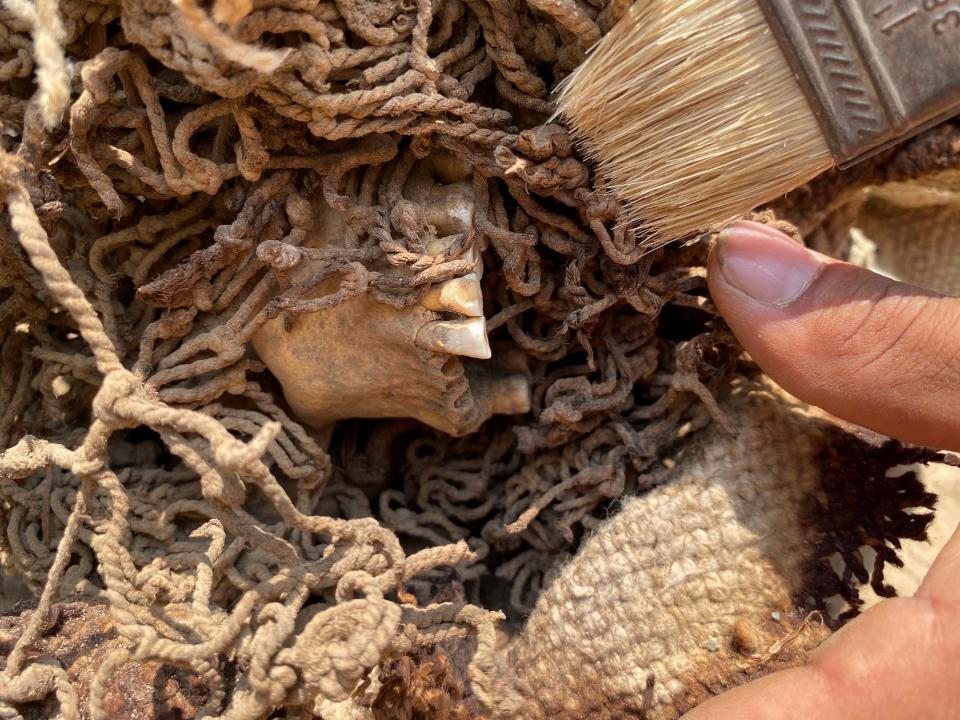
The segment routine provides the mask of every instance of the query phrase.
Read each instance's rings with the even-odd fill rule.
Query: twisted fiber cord
[[[214,457],[223,467],[254,472],[267,482],[266,494],[304,522],[291,519],[295,525],[303,525],[307,519],[292,509],[279,487],[271,483],[269,474],[257,459],[276,435],[279,425],[270,422],[255,436],[248,447],[243,450],[221,424],[197,414],[160,407],[146,399],[133,397],[136,393],[122,369],[108,370],[95,405],[97,415],[111,422],[125,422],[120,418],[135,417],[151,426],[171,426],[182,431],[198,431],[214,440]],[[78,319],[78,325],[85,330],[84,337],[107,348],[115,362],[115,356],[91,308],[57,261],[39,224],[20,221],[24,211],[30,217],[32,206],[20,194],[12,193],[9,198],[14,227],[21,235],[21,241],[58,298]],[[100,557],[101,575],[113,589],[112,606],[118,608],[128,605],[123,597],[132,590],[120,568],[133,568],[120,552],[119,537],[123,531],[120,521],[126,513],[126,497],[115,478],[109,472],[100,483],[110,489],[113,522],[108,525],[108,533],[94,543]],[[79,496],[48,581],[39,611],[16,647],[20,654],[32,642],[50,601],[50,596],[74,541],[81,503]],[[187,655],[178,654],[160,639],[140,643],[138,655],[159,653],[171,662],[186,662],[197,655],[197,647],[190,648]],[[221,642],[221,650],[239,628],[228,628]],[[8,670],[19,671],[20,655],[16,652]],[[123,654],[113,656],[109,667],[126,659]],[[92,705],[96,714],[102,712],[102,703],[95,699]],[[312,530],[321,532],[327,529],[321,524],[310,523]],[[246,617],[241,601],[238,617]],[[89,448],[103,444],[104,437]],[[395,581],[386,578],[387,586],[392,586]],[[64,710],[69,711],[69,702],[64,702]],[[256,600],[260,595],[247,595]]]
[[[606,33],[625,15],[631,4],[630,0],[610,0],[605,5],[598,15],[596,20],[598,27],[602,33]]]
[[[423,75],[427,79],[426,89],[429,95],[436,92],[436,84],[440,77],[440,66],[428,55],[428,32],[433,20],[432,0],[417,0],[417,10],[416,21],[411,34],[411,48],[409,57],[410,67]]]
[[[115,272],[107,267],[106,262],[110,252],[134,241],[146,242],[162,232],[173,229],[189,220],[194,220],[209,205],[210,199],[204,195],[197,195],[192,201],[182,208],[163,215],[152,215],[144,218],[136,224],[97,238],[93,243],[88,254],[89,263],[91,268],[102,282],[109,285],[114,284],[116,277]],[[143,285],[147,278],[141,278],[137,285]]]
[[[4,6],[17,18],[32,28],[34,54],[37,64],[37,83],[40,91],[36,101],[43,117],[44,125],[48,128],[53,128],[59,123],[70,97],[70,79],[64,54],[63,46],[66,35],[58,8],[58,0],[36,0],[35,5],[26,0],[4,0]]]
[[[38,662],[28,666],[17,676],[9,680],[0,690],[0,717],[13,720],[20,720],[21,716],[11,704],[41,702],[51,693],[55,694],[59,704],[61,716],[66,720],[77,720],[81,717],[78,696],[65,671],[60,667]]]
[[[36,469],[52,463],[94,482],[82,493],[78,493],[61,538],[39,602],[7,659],[6,667],[0,674],[0,703],[38,701],[51,692],[55,692],[63,715],[67,719],[79,718],[78,695],[61,667],[35,662],[24,668],[25,654],[38,639],[43,631],[53,600],[81,529],[80,519],[86,508],[85,493],[98,483],[95,477],[110,473],[99,469],[107,433],[102,423],[95,422],[83,446],[76,453],[58,445],[27,437],[0,457],[0,473],[5,479],[30,476]]]
[[[122,3],[121,24],[130,41],[142,45],[167,64],[184,73],[190,81],[225,98],[238,98],[247,95],[251,87],[262,81],[264,76],[256,70],[247,68],[226,74],[219,68],[215,57],[208,46],[197,38],[195,33],[181,23],[172,22],[172,3],[155,5],[129,0]],[[178,36],[178,40],[173,47],[166,46],[173,35]]]
[[[118,603],[123,606],[123,600],[115,599],[114,605]],[[110,562],[106,564],[111,567],[114,567],[118,564],[115,562]],[[124,512],[122,508],[118,508],[120,511],[119,517],[123,517]],[[96,706],[96,703],[93,704]]]
[[[475,632],[477,640],[477,648],[474,660],[468,668],[473,691],[484,707],[494,709],[504,717],[521,710],[522,704],[521,696],[511,684],[503,682],[508,673],[503,656],[498,652],[495,628],[495,621],[503,619],[502,614],[490,612],[476,606],[453,603],[438,603],[422,609],[404,605],[401,621],[403,627],[394,640],[394,650],[403,653],[418,647],[438,645],[450,640],[460,639]]]
[[[282,51],[269,50],[237,42],[220,30],[197,5],[193,0],[172,0],[173,4],[181,12],[189,27],[196,37],[210,45],[230,61],[251,69],[265,76],[272,74],[289,58],[294,50],[288,48]]]
[[[33,266],[40,274],[49,292],[70,314],[77,324],[79,332],[90,347],[96,360],[98,370],[104,375],[123,369],[113,345],[106,333],[93,307],[71,278],[50,245],[46,233],[40,224],[28,194],[24,188],[16,186],[7,193],[5,200],[10,214],[11,225],[17,234],[21,245],[28,255]]]
[[[269,157],[248,111],[236,103],[226,100],[211,103],[184,114],[170,139],[160,99],[143,61],[131,52],[109,48],[85,65],[81,73],[84,90],[71,109],[71,150],[81,170],[115,216],[123,212],[123,207],[110,179],[97,163],[96,155],[123,166],[154,191],[165,196],[189,194],[198,191],[214,195],[226,180],[240,175],[254,181],[268,165]],[[150,134],[159,157],[161,171],[153,170],[131,154],[117,147],[108,145],[91,145],[90,136],[99,117],[95,111],[110,99],[107,82],[116,73],[130,77],[143,103]],[[198,156],[190,150],[190,139],[205,125],[221,117],[230,117],[236,121],[241,137],[233,163],[218,163]]]
[[[597,25],[574,0],[530,0],[530,5],[546,13],[555,19],[557,23],[573,35],[584,49],[588,49],[596,43],[601,37],[601,30]]]
[[[331,93],[319,92],[303,84],[289,73],[279,72],[273,84],[283,90],[297,106],[312,108],[313,119],[310,126],[314,132],[331,139],[355,137],[372,132],[386,132],[392,130],[405,130],[414,120],[397,117],[387,121],[366,122],[357,127],[359,117],[373,112],[404,113],[403,108],[379,108],[383,101],[397,96],[426,82],[428,90],[439,76],[439,65],[426,55],[426,30],[432,18],[430,3],[421,3],[413,30],[411,53],[406,56],[412,64],[410,70],[384,85],[374,88],[345,93]],[[419,103],[418,111],[443,113],[456,111],[457,105],[449,103],[438,105],[434,103]],[[261,88],[256,91],[277,105],[285,104],[269,89]],[[291,106],[279,108],[281,112],[301,117],[302,113]],[[484,116],[475,118],[468,117],[472,126],[474,118],[486,124],[492,120]],[[468,127],[457,132],[469,135],[481,136]],[[150,47],[162,42],[158,36],[145,43]],[[398,65],[397,58],[392,58],[386,62]],[[338,117],[345,113],[354,116],[348,119]],[[453,93],[460,94],[455,86],[450,86]],[[339,118],[337,123],[327,118]],[[341,127],[342,122],[349,123]],[[347,9],[348,18],[351,11]]]
[[[348,28],[372,46],[385,46],[399,41],[409,33],[410,28],[400,29],[393,27],[377,27],[369,20],[364,12],[356,5],[355,0],[335,0],[336,7]]]
[[[25,659],[25,654],[32,644],[39,638],[45,624],[57,589],[70,558],[71,551],[77,539],[80,526],[80,520],[85,508],[84,493],[78,493],[63,534],[58,544],[55,558],[48,572],[48,578],[37,606],[33,611],[21,635],[6,659],[6,665],[0,675],[5,680],[15,677],[21,672]]]
[[[546,91],[546,86],[542,79],[530,72],[523,57],[518,54],[512,38],[514,30],[517,26],[516,17],[508,3],[501,0],[466,0],[468,5],[478,17],[487,43],[487,50],[500,73],[521,93],[534,97],[542,97]]]
[[[343,41],[343,32],[330,24],[339,18],[332,5],[318,5],[313,8],[304,8],[300,11],[278,7],[259,9],[247,15],[233,30],[234,36],[246,42],[254,41],[267,32],[280,33],[295,30],[305,33],[323,50],[329,50],[332,43]]]
[[[29,353],[28,349],[22,341],[18,342],[13,339],[7,339],[4,343],[2,350],[3,356],[2,374],[5,381],[1,389],[5,391],[0,397],[4,402],[4,411],[0,418],[0,442],[5,448],[9,445],[16,418],[21,414],[28,401],[31,381],[33,376],[33,360]],[[19,370],[15,365],[20,361]]]

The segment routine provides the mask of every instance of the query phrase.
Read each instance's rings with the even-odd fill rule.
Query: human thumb
[[[949,450],[960,450],[960,300],[886,278],[863,268],[814,253],[767,225],[742,221],[721,232],[708,264],[709,286],[714,302],[744,348],[765,372],[790,393],[841,418],[901,440]]]

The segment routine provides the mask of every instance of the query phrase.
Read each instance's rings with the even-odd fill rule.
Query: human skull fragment
[[[487,335],[481,286],[483,266],[479,247],[464,247],[460,259],[470,262],[470,271],[432,286],[416,304],[395,308],[363,293],[333,307],[291,318],[281,315],[268,321],[253,337],[253,347],[281,384],[293,412],[305,423],[319,428],[344,418],[412,417],[451,435],[467,435],[494,414],[528,413],[531,401],[530,378],[523,358],[509,354],[493,357]],[[424,229],[421,240],[428,256],[440,256],[473,226],[474,203],[470,167],[450,156],[432,155],[415,166],[392,213],[420,213]],[[316,249],[342,247],[351,240],[345,213],[330,206],[319,191],[312,200],[314,225],[303,246]],[[289,281],[296,282],[311,273],[322,260],[308,259],[294,267]],[[411,274],[410,268],[391,266],[385,258],[376,270],[399,277]],[[318,296],[334,291],[336,280],[316,287]]]

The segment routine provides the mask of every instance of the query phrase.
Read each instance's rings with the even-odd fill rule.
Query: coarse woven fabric
[[[950,171],[907,183],[893,183],[873,190],[857,221],[858,227],[874,245],[868,264],[874,269],[903,281],[950,295],[960,295],[960,222],[960,173]]]
[[[857,467],[858,447],[837,451],[837,427],[831,420],[790,398],[772,386],[743,382],[724,408],[739,431],[736,438],[717,428],[687,450],[675,468],[673,481],[643,496],[626,500],[621,511],[587,540],[581,550],[542,596],[512,652],[511,661],[527,703],[523,717],[552,719],[641,717],[650,720],[675,718],[707,697],[777,669],[803,663],[808,652],[830,633],[816,611],[832,591],[823,565],[826,528],[855,524],[844,504],[831,501],[848,481],[835,474],[838,467]]]

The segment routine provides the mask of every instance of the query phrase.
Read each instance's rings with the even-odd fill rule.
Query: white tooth
[[[469,317],[482,317],[483,311],[481,289],[479,279],[472,273],[461,277],[450,279],[432,288],[426,293],[421,302],[423,306],[431,310],[456,312]]]
[[[471,357],[479,359],[490,359],[491,352],[486,332],[484,317],[474,317],[465,320],[435,321],[427,323],[419,329],[414,342],[419,347],[436,352]]]
[[[497,381],[494,386],[491,395],[493,413],[503,415],[528,413],[531,409],[532,399],[532,390],[530,382],[526,375],[520,374],[514,374]]]

